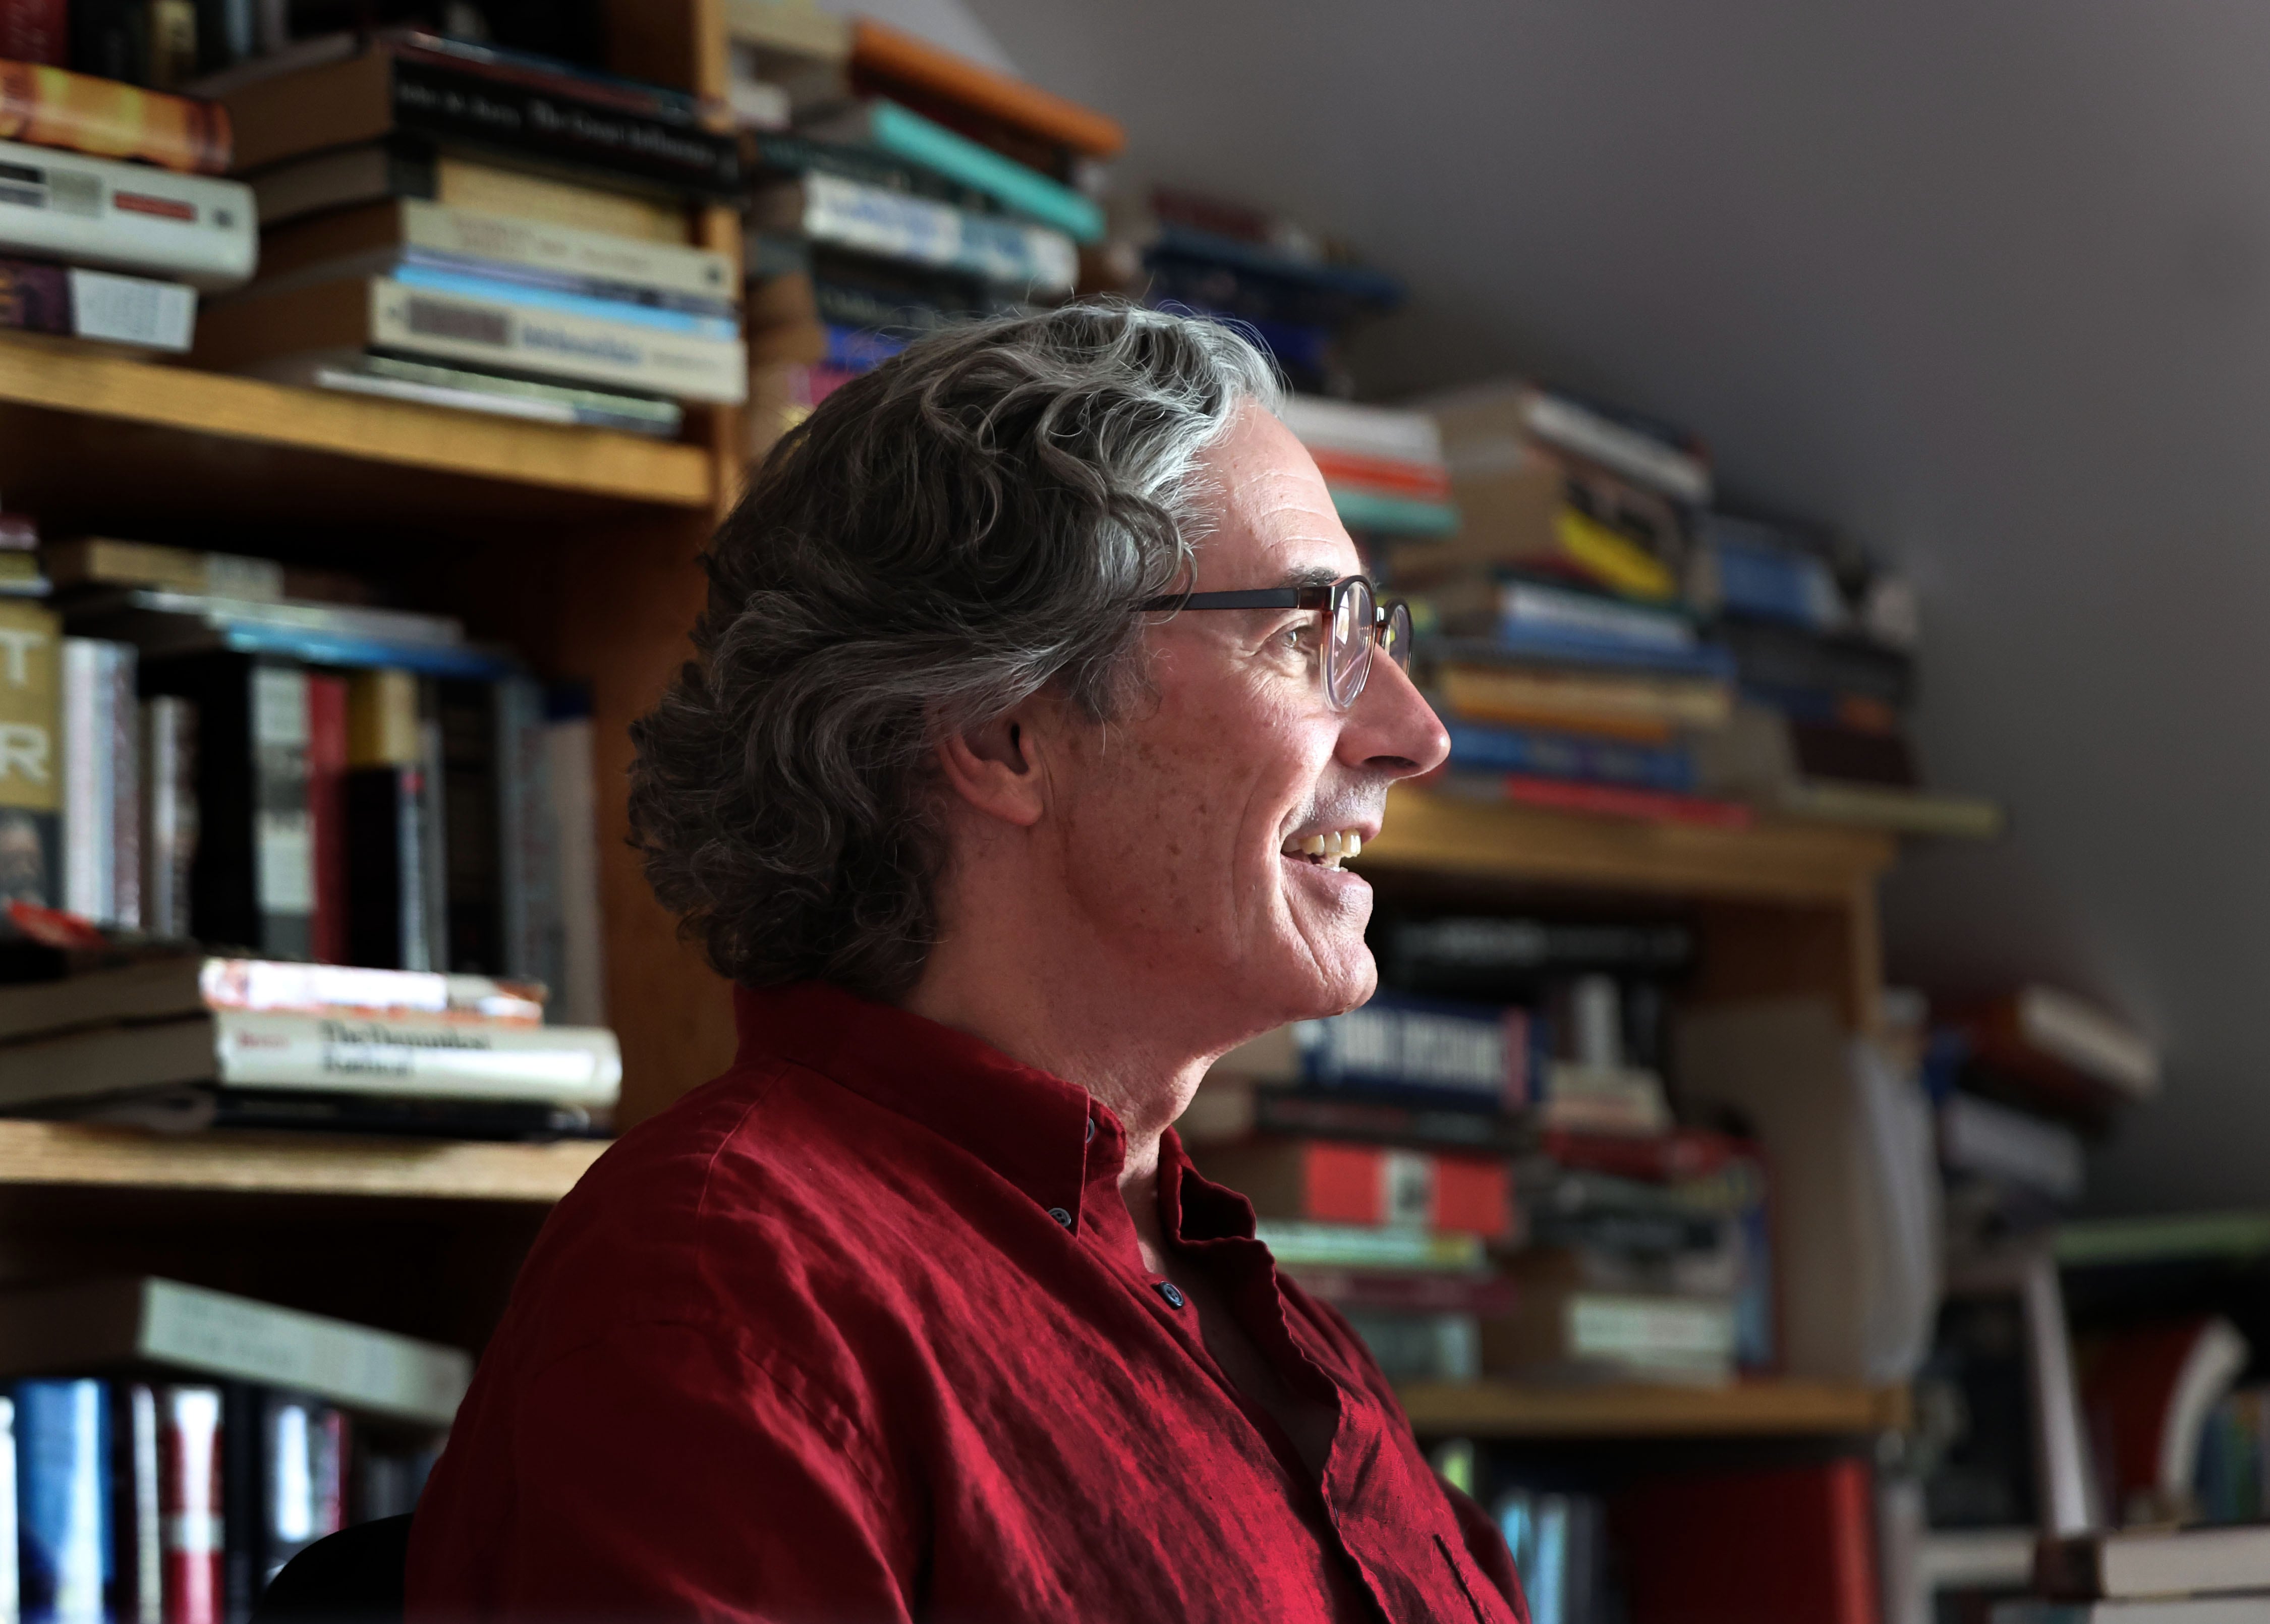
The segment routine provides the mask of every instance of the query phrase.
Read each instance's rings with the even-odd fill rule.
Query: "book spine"
[[[665,334],[622,323],[597,321],[416,289],[389,278],[371,279],[368,337],[373,347],[614,385],[695,400],[738,404],[746,396],[746,355],[741,343]]]
[[[314,959],[327,965],[350,963],[347,913],[347,858],[345,790],[348,756],[348,681],[337,675],[310,675],[308,679],[308,797],[313,876],[311,940]]]
[[[260,1441],[264,1431],[265,1390],[241,1379],[226,1381],[222,1386],[219,1456],[221,1502],[222,1583],[220,1599],[220,1624],[247,1624],[261,1591],[264,1562],[265,1505],[267,1501],[266,1462]]]
[[[738,144],[731,135],[716,133],[686,122],[568,93],[523,78],[507,78],[397,54],[392,65],[391,101],[397,128],[409,133],[527,152],[555,162],[580,164],[706,197],[730,197],[740,182]]]
[[[20,1618],[19,1520],[16,1401],[9,1393],[0,1392],[0,1620],[14,1621]]]
[[[111,798],[108,790],[108,696],[102,679],[103,645],[93,640],[72,637],[63,640],[61,667],[62,692],[63,792],[62,821],[63,847],[63,908],[98,924],[112,919],[109,863]]]
[[[250,190],[239,183],[112,161],[0,140],[0,248],[48,256],[74,263],[177,278],[203,292],[221,292],[249,281],[257,259],[256,219]]]
[[[433,970],[446,971],[449,967],[450,939],[449,901],[449,783],[446,744],[441,712],[439,680],[422,677],[417,681],[419,802],[418,864],[414,872],[418,879],[419,918],[424,935],[424,963]]]
[[[224,1398],[219,1389],[208,1386],[169,1386],[159,1390],[161,1415],[159,1489],[162,1536],[160,1543],[164,1624],[222,1624],[224,1570],[221,1426]]]
[[[263,1591],[291,1558],[343,1525],[341,1486],[345,1449],[345,1421],[338,1411],[295,1395],[267,1394],[260,1443],[267,1492],[263,1495],[257,1583]]]
[[[309,677],[300,667],[264,664],[253,666],[250,681],[256,894],[262,951],[271,957],[306,958],[312,953],[315,904],[315,850],[310,805],[309,754]]]
[[[398,264],[388,274],[402,285],[533,311],[652,329],[657,332],[717,341],[737,341],[741,330],[738,315],[691,312],[664,305],[592,295],[523,279],[504,278],[411,260]]]
[[[182,173],[220,176],[229,168],[232,144],[227,113],[217,104],[137,88],[123,82],[63,70],[62,53],[66,48],[63,0],[0,0],[0,137],[40,146],[62,147],[100,157],[143,161]],[[36,55],[41,36],[52,39],[56,56]],[[53,26],[41,25],[40,14],[52,11]],[[11,41],[26,48],[10,49]]]
[[[165,1624],[159,1478],[161,1457],[158,1390],[145,1382],[122,1381],[113,1384],[114,1410],[112,1418],[115,1568],[112,1616],[116,1624]]]
[[[16,1386],[20,1605],[23,1617],[46,1624],[106,1624],[106,1593],[111,1576],[110,1505],[108,1411],[103,1383],[90,1379],[23,1382]]]
[[[185,352],[191,347],[197,297],[196,290],[185,284],[73,267],[67,271],[70,335],[82,338],[168,352]]]
[[[70,60],[69,0],[0,0],[0,57],[11,64],[64,68]],[[4,128],[4,114],[0,114],[0,128]]]
[[[1748,827],[1754,820],[1754,812],[1746,804],[1683,794],[1671,794],[1609,783],[1591,783],[1510,773],[1502,778],[1502,791],[1507,800],[1555,810],[1658,822],[1731,828]]]
[[[63,765],[61,706],[61,624],[52,612],[26,601],[0,599],[0,893],[56,907],[62,902],[62,818]]]
[[[813,170],[770,202],[769,216],[814,240],[864,253],[938,267],[998,284],[1035,285],[1050,291],[1069,291],[1078,280],[1077,250],[1068,237],[1049,228],[980,215]]]
[[[1453,767],[1458,770],[1516,773],[1678,793],[1690,791],[1696,783],[1692,754],[1681,745],[1648,746],[1610,738],[1547,730],[1482,725],[1446,719]]]
[[[1393,1381],[1473,1382],[1480,1377],[1480,1331],[1476,1316],[1450,1312],[1416,1313],[1356,1308],[1342,1309],[1345,1318],[1371,1353],[1382,1373]]]
[[[112,923],[123,930],[145,929],[141,882],[145,834],[141,824],[140,745],[141,719],[137,689],[137,652],[130,643],[105,642],[101,674],[105,692],[106,730],[102,744],[107,757],[106,784],[108,798],[106,820],[109,838],[104,858]]]
[[[407,249],[517,267],[524,271],[702,300],[731,302],[737,295],[731,262],[722,253],[550,224],[544,221],[416,200],[401,203],[401,241]]]
[[[528,678],[509,678],[497,685],[494,695],[497,823],[502,974],[556,987],[560,984],[560,931],[558,856],[547,813],[550,799],[542,686]]]
[[[449,946],[447,968],[453,972],[487,975],[503,973],[505,927],[502,870],[504,848],[500,816],[502,789],[501,778],[499,698],[493,684],[444,681],[436,685],[436,707],[442,740],[443,797],[446,810],[445,874]]]
[[[1433,1094],[1475,1108],[1497,1109],[1516,1108],[1527,1099],[1527,1023],[1524,1012],[1517,1009],[1483,1012],[1453,1012],[1376,999],[1370,1004],[1337,1016],[1294,1024],[1305,1080],[1320,1086],[1359,1086],[1412,1091],[1414,1096]]]
[[[213,1016],[219,1079],[224,1085],[469,1099],[530,1100],[602,1109],[612,1108],[619,1090],[620,1061],[614,1036],[604,1028],[495,1028],[259,1012],[219,1012]]]
[[[876,147],[988,195],[1012,210],[1065,233],[1081,243],[1099,242],[1104,234],[1103,212],[1095,203],[1076,191],[897,104],[886,100],[872,104],[867,127]]]
[[[600,892],[593,727],[588,694],[573,688],[557,691],[548,699],[545,745],[551,838],[556,854],[560,926],[559,975],[553,1007],[558,1020],[568,1025],[602,1026],[606,1021],[604,932]]]
[[[1645,486],[1695,506],[1707,506],[1712,495],[1710,471],[1700,459],[1593,412],[1575,401],[1539,390],[1528,399],[1525,414],[1528,428],[1539,438],[1593,461]]]
[[[174,696],[154,696],[143,705],[145,753],[141,771],[144,797],[143,831],[143,927],[155,935],[177,938],[189,935],[190,874],[197,840],[197,805],[196,796],[197,712],[192,701]]]
[[[1445,502],[1416,501],[1346,485],[1328,484],[1336,510],[1343,523],[1352,530],[1398,535],[1443,535],[1456,530],[1460,522],[1458,508]]]

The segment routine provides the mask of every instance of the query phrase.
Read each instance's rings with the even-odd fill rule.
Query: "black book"
[[[505,953],[501,866],[503,852],[499,818],[498,723],[495,684],[451,679],[435,684],[443,775],[444,854],[448,958],[444,969],[486,975],[503,975]]]
[[[1688,925],[1676,923],[1570,922],[1497,916],[1388,915],[1376,921],[1371,934],[1384,983],[1397,990],[1432,996],[1493,1001],[1531,994],[1547,982],[1581,974],[1601,973],[1648,979],[1675,977],[1690,968],[1695,958],[1695,933]]]
[[[1732,653],[1744,686],[1764,691],[1792,690],[1850,694],[1898,709],[1913,698],[1914,667],[1909,656],[1860,639],[1823,637],[1788,625],[1730,617],[1721,621],[1715,634]]]
[[[312,953],[315,882],[313,829],[309,802],[308,679],[296,664],[231,653],[217,653],[143,663],[142,693],[187,698],[198,707],[199,735],[195,775],[200,829],[190,871],[190,924],[195,936],[208,942],[245,946],[267,958],[305,960]]]

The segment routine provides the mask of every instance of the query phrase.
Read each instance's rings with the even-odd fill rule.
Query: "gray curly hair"
[[[913,988],[937,935],[935,887],[945,849],[930,780],[936,742],[998,715],[1053,684],[1091,720],[1109,721],[1130,698],[1142,621],[1134,606],[1186,581],[1203,523],[1193,466],[1249,400],[1275,411],[1280,389],[1269,361],[1236,333],[1210,322],[1109,302],[963,325],[927,338],[837,390],[770,453],[704,556],[710,587],[689,661],[657,708],[633,725],[632,835],[655,892],[721,973],[753,987],[820,978],[892,1002]]]

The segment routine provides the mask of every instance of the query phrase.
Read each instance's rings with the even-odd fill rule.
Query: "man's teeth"
[[[1312,834],[1294,843],[1291,849],[1298,854],[1317,859],[1321,867],[1339,870],[1344,860],[1356,857],[1361,850],[1361,835],[1355,829],[1347,829],[1324,834]]]

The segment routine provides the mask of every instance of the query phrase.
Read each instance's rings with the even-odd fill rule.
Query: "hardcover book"
[[[140,160],[184,173],[219,175],[228,171],[232,156],[231,130],[226,111],[217,104],[143,89],[113,79],[71,72],[8,49],[6,34],[0,31],[0,140],[75,150],[100,157]],[[0,19],[24,6],[26,0],[8,0],[0,5]]]
[[[254,272],[258,250],[253,194],[241,183],[0,140],[0,248],[94,267],[177,278],[203,292],[218,293],[243,285]]]

